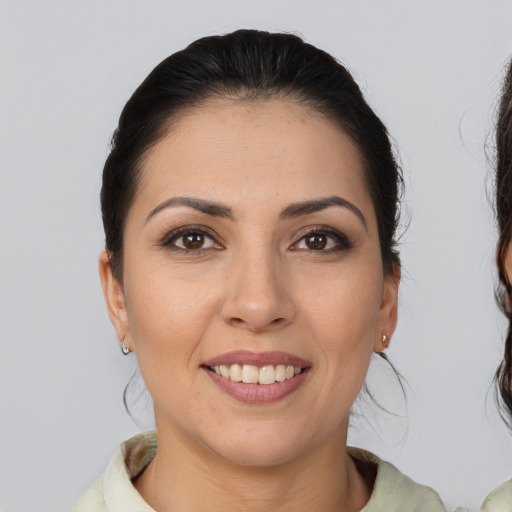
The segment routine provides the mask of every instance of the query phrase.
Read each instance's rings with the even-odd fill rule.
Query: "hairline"
[[[122,283],[124,263],[124,235],[126,223],[131,209],[141,188],[144,177],[144,168],[154,149],[165,137],[179,130],[181,120],[205,107],[214,105],[220,101],[236,104],[262,105],[269,102],[276,101],[292,104],[302,108],[304,112],[309,114],[327,123],[344,133],[353,143],[361,160],[364,181],[371,199],[373,209],[377,218],[379,213],[376,201],[369,178],[371,174],[369,161],[361,143],[351,134],[350,123],[346,122],[329,113],[325,100],[317,100],[299,87],[285,86],[281,88],[265,88],[238,86],[232,86],[220,82],[211,84],[206,87],[187,103],[166,114],[164,120],[153,133],[151,138],[135,161],[133,169],[134,182],[131,196],[127,198],[127,205],[123,217],[121,228],[121,240],[120,249],[115,255],[106,248],[111,255],[110,261],[115,263],[118,280]],[[381,246],[381,257],[383,268],[387,269]],[[377,220],[377,226],[379,233],[379,246],[381,236],[379,223]],[[390,266],[394,265],[391,254]]]

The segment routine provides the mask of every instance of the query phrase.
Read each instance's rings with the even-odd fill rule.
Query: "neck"
[[[151,507],[160,512],[172,512],[178,510],[190,510],[214,512],[224,512],[246,510],[253,512],[276,510],[283,512],[309,512],[314,509],[329,512],[356,512],[365,506],[371,494],[371,485],[361,477],[352,458],[346,452],[346,425],[342,432],[337,431],[320,446],[294,460],[271,466],[250,466],[234,464],[193,441],[181,439],[179,434],[158,428],[158,448],[155,457],[135,484],[138,491]]]

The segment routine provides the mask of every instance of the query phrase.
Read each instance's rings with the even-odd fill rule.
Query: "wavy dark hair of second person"
[[[497,370],[495,376],[497,386],[496,395],[502,418],[512,430],[512,288],[511,284],[512,272],[512,123],[512,59],[509,63],[503,86],[501,99],[498,111],[498,117],[496,131],[496,211],[499,233],[499,237],[496,255],[500,288],[498,292],[498,296],[501,307],[508,320],[507,334],[505,344],[504,357]]]

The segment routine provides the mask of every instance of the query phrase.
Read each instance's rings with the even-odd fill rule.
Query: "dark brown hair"
[[[275,97],[306,105],[335,123],[352,138],[361,153],[365,167],[365,178],[376,215],[383,271],[387,273],[401,266],[396,246],[396,231],[400,214],[400,201],[403,185],[402,172],[397,164],[386,127],[366,102],[358,86],[347,69],[329,54],[305,42],[295,35],[248,30],[240,30],[226,35],[206,37],[195,41],[186,48],[168,57],[154,69],[137,89],[125,105],[112,139],[111,150],[104,167],[101,197],[102,215],[107,247],[114,276],[122,282],[123,234],[126,217],[135,195],[145,155],[168,131],[180,114],[212,98],[233,98],[245,101],[262,101]],[[403,385],[399,374],[382,351],[379,356],[388,361],[403,390]],[[129,383],[124,392],[125,406],[130,414],[127,402]]]
[[[226,35],[202,38],[167,58],[156,67],[137,89],[124,107],[112,139],[111,150],[104,167],[101,200],[103,222],[112,268],[117,279],[122,280],[123,232],[126,217],[134,197],[144,157],[149,149],[164,135],[180,113],[214,97],[230,97],[250,101],[261,101],[273,96],[305,104],[339,125],[357,144],[365,163],[365,177],[376,214],[383,267],[386,273],[399,264],[395,236],[399,215],[399,201],[403,182],[401,172],[396,162],[386,128],[366,102],[359,88],[346,68],[327,53],[290,34],[264,32],[252,30],[240,30]]]
[[[496,130],[496,212],[499,231],[499,237],[496,255],[500,288],[498,295],[502,310],[508,319],[509,323],[505,343],[504,357],[496,372],[495,377],[497,385],[497,399],[503,419],[512,429],[512,290],[510,278],[505,267],[505,261],[512,237],[512,60],[509,64],[502,91],[502,95],[498,112],[498,118]]]

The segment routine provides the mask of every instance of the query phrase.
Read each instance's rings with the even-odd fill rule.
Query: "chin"
[[[267,430],[256,430],[257,426],[251,426],[238,435],[229,437],[222,441],[218,438],[212,441],[210,448],[214,453],[231,464],[250,467],[267,467],[281,465],[300,457],[306,451],[308,443],[302,434],[295,437],[289,429],[283,432],[271,432]]]

